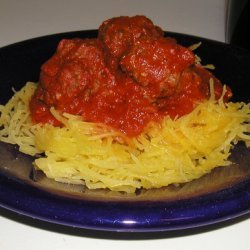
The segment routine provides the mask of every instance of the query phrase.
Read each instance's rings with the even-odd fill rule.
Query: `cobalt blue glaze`
[[[50,222],[82,228],[91,229],[119,231],[131,231],[136,232],[145,231],[161,231],[183,229],[207,225],[233,218],[250,212],[250,181],[243,182],[229,189],[192,199],[172,202],[159,202],[155,203],[149,202],[132,202],[128,203],[118,202],[104,202],[82,201],[64,198],[52,195],[23,183],[17,182],[0,175],[0,205],[6,208],[31,217]]]

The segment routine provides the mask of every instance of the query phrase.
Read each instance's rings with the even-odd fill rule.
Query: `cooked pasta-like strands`
[[[19,145],[21,151],[27,154],[32,155],[44,152],[46,156],[38,158],[34,162],[36,167],[44,172],[48,177],[58,181],[76,184],[85,184],[89,189],[106,188],[117,191],[134,192],[138,188],[159,188],[170,184],[187,182],[200,177],[219,166],[225,166],[230,163],[228,159],[232,147],[239,141],[244,141],[248,146],[250,139],[250,128],[249,124],[250,114],[249,104],[217,101],[212,98],[200,104],[190,113],[175,120],[165,117],[161,125],[153,123],[149,124],[143,133],[134,138],[127,138],[120,133],[104,125],[86,122],[77,116],[59,113],[55,110],[50,111],[64,124],[64,127],[54,127],[50,125],[33,125],[29,114],[29,100],[37,87],[35,83],[27,83],[20,91],[16,92],[10,101],[5,105],[0,105],[0,140],[5,142]]]

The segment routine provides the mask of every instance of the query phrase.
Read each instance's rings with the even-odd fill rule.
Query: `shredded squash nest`
[[[0,105],[0,141],[19,145],[19,150],[24,153],[35,156],[34,165],[45,173],[47,177],[62,182],[85,185],[90,189],[106,188],[117,191],[123,191],[129,193],[134,192],[138,188],[158,188],[172,184],[184,183],[198,178],[209,172],[216,167],[229,165],[230,163],[228,159],[232,148],[238,141],[244,141],[249,147],[250,137],[250,105],[241,102],[224,104],[222,100],[216,101],[213,96],[208,100],[198,105],[193,112],[175,120],[166,117],[161,124],[151,123],[141,135],[135,138],[129,139],[120,133],[104,125],[85,122],[79,117],[67,114],[60,114],[56,110],[50,109],[54,116],[65,125],[61,128],[48,125],[32,125],[29,109],[29,101],[36,88],[36,84],[28,82],[20,91],[16,92],[6,105]]]

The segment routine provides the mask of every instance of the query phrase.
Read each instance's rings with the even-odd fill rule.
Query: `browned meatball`
[[[40,84],[36,93],[36,97],[40,105],[41,103],[46,106],[53,106],[60,110],[76,114],[81,112],[81,102],[86,100],[99,89],[100,85],[110,84],[115,80],[105,65],[102,45],[98,39],[74,39],[70,40],[64,39],[59,44],[56,53],[42,66],[40,76]]]
[[[124,16],[120,17],[117,17],[104,21],[100,27],[98,37],[103,43],[107,52],[108,52],[107,60],[114,60],[116,63],[119,59],[135,41],[141,37],[162,37],[164,33],[160,28],[154,25],[152,21],[144,16],[135,16],[131,17]],[[107,62],[112,64],[112,62]]]
[[[195,62],[195,56],[190,50],[177,44],[175,40],[170,38],[142,38],[137,40],[127,53],[121,58],[120,65],[124,72],[130,75],[137,82],[141,85],[151,89],[152,97],[169,96],[175,92],[181,72]]]

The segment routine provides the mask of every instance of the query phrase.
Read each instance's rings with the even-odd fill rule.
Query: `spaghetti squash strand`
[[[85,184],[89,189],[106,188],[117,191],[134,192],[138,188],[159,188],[170,184],[187,182],[202,176],[218,166],[226,166],[230,163],[228,159],[232,147],[239,141],[244,141],[249,147],[250,137],[250,109],[249,104],[241,103],[225,103],[221,100],[217,101],[213,98],[201,103],[190,113],[175,120],[165,117],[161,124],[155,123],[150,123],[143,133],[135,138],[129,139],[113,129],[102,124],[89,123],[76,116],[57,112],[54,108],[50,111],[64,124],[64,127],[54,127],[50,125],[32,124],[29,109],[29,101],[36,88],[36,83],[27,83],[20,91],[16,92],[7,104],[0,106],[0,140],[7,143],[18,144],[22,152],[31,155],[44,152],[45,156],[35,160],[36,167],[44,172],[48,177],[58,181],[76,184]]]

